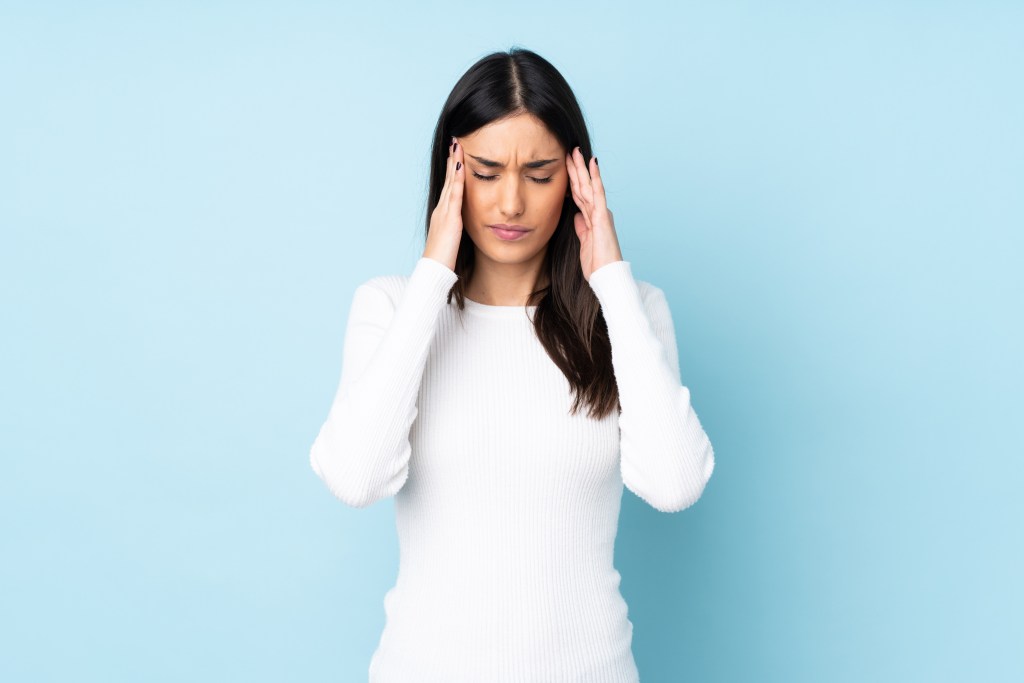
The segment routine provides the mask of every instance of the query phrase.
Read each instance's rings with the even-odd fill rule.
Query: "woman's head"
[[[479,60],[457,81],[443,107],[434,132],[426,229],[444,184],[448,145],[453,136],[460,140],[467,168],[463,204],[463,239],[457,256],[457,272],[463,267],[466,280],[470,279],[477,257],[505,263],[564,256],[547,250],[566,252],[576,242],[572,217],[577,210],[568,190],[569,182],[565,164],[566,153],[578,145],[586,159],[590,159],[590,142],[582,112],[569,85],[553,65],[532,51],[516,47],[507,52],[495,52]],[[488,226],[495,223],[518,224],[533,229],[528,235],[513,241],[502,241]],[[553,160],[539,169],[525,166],[532,161]],[[473,157],[504,164],[506,168],[495,167]],[[496,177],[487,181],[476,176]],[[547,184],[536,180],[551,178]]]
[[[572,220],[578,210],[570,193],[565,154],[578,146],[586,162],[591,158],[590,140],[580,106],[567,82],[552,64],[532,51],[516,47],[506,52],[494,52],[477,61],[456,83],[443,107],[434,131],[426,219],[426,235],[445,180],[449,141],[458,137],[466,165],[462,212],[463,232],[454,270],[460,277],[451,290],[460,309],[464,307],[465,286],[481,260],[488,265],[538,263],[540,275],[530,301],[538,306],[533,322],[539,339],[577,392],[573,413],[583,403],[590,404],[590,416],[603,417],[617,406],[617,392],[611,365],[610,346],[598,300],[584,278],[580,258],[580,244]],[[514,241],[503,240],[488,226],[498,223],[524,226],[531,231]]]

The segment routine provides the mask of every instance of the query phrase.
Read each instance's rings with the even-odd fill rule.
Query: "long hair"
[[[507,52],[495,52],[480,59],[455,84],[442,109],[433,136],[425,234],[429,235],[430,217],[438,203],[445,179],[450,138],[468,135],[489,123],[509,116],[528,113],[537,117],[568,151],[578,145],[588,165],[592,153],[589,134],[577,99],[563,76],[549,62],[530,50],[514,47]],[[566,196],[557,227],[547,246],[543,266],[550,284],[531,293],[527,304],[538,306],[532,322],[538,338],[555,364],[565,375],[575,396],[570,413],[575,414],[586,404],[590,418],[601,419],[620,407],[611,359],[611,348],[606,324],[597,298],[584,277],[580,260],[580,243],[572,221],[578,209],[571,195]],[[454,269],[459,278],[448,293],[449,304],[454,296],[461,313],[465,306],[464,283],[471,279],[475,263],[474,245],[464,231]]]

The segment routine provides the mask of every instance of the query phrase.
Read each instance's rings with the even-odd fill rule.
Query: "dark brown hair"
[[[450,138],[467,135],[492,122],[513,115],[529,113],[540,119],[567,151],[579,146],[588,165],[592,154],[589,135],[580,106],[567,82],[551,63],[530,50],[514,47],[507,52],[494,52],[477,61],[456,83],[443,106],[433,136],[425,234],[429,233],[430,217],[439,200],[445,178]],[[532,293],[527,304],[538,306],[533,320],[537,337],[570,384],[576,396],[570,411],[575,414],[586,404],[589,416],[599,420],[615,409],[621,410],[611,359],[611,348],[605,321],[598,300],[583,275],[580,259],[580,244],[572,220],[579,210],[571,196],[566,196],[557,227],[548,244],[543,267],[551,284]],[[464,283],[471,278],[475,263],[474,245],[465,231],[457,255],[455,271],[459,277],[448,294],[449,304],[454,296],[460,311],[465,308]]]

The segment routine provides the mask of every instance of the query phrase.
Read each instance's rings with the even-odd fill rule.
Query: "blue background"
[[[644,681],[1010,681],[1024,678],[1022,611],[1022,228],[1024,224],[1024,4],[1009,2],[750,2],[698,3],[459,3],[348,8],[339,3],[4,3],[0,12],[0,279],[2,383],[0,678],[10,681],[364,681],[399,560],[391,499],[359,511],[340,505],[309,468],[308,451],[336,390],[346,314],[356,284],[373,275],[410,272],[421,251],[429,142],[439,109],[456,79],[482,55],[516,45],[534,49],[558,66],[578,94],[592,132],[625,256],[638,276],[665,289],[674,313],[683,377],[716,450],[717,469],[700,502],[676,516],[656,512],[626,491],[615,559],[635,627],[634,652]]]

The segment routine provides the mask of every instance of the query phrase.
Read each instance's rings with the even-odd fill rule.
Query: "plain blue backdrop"
[[[482,55],[519,44],[550,59],[574,87],[590,126],[624,255],[637,275],[666,290],[675,320],[683,378],[716,451],[716,470],[701,501],[678,515],[660,514],[626,491],[616,552],[643,682],[1007,681],[1024,679],[1022,611],[1022,230],[1024,226],[1024,4],[1017,2],[724,2],[710,3],[382,3],[354,9],[341,2],[255,3],[4,2],[0,11],[0,303],[2,310],[0,678],[6,681],[361,681],[384,622],[382,598],[396,576],[398,553],[391,499],[357,511],[335,500],[309,467],[308,451],[336,390],[347,310],[356,284],[374,275],[408,273],[421,253],[430,136],[443,101],[459,76]]]

